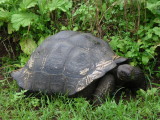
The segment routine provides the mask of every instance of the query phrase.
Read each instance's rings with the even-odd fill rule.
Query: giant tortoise
[[[22,68],[16,71],[12,72],[11,76],[15,79],[20,87],[27,90],[34,91],[39,91],[47,93],[58,93],[67,95],[72,97],[76,96],[80,96],[84,97],[89,98],[96,102],[100,99],[104,99],[104,96],[113,92],[115,85],[120,83],[123,86],[127,85],[131,88],[138,89],[145,89],[145,82],[144,75],[140,68],[131,66],[132,65],[127,64],[127,59],[123,57],[116,55],[110,47],[108,43],[99,38],[95,37],[89,33],[85,33],[70,31],[62,31],[47,38],[32,54],[29,60],[26,65]]]

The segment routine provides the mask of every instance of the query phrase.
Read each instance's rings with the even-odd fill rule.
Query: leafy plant
[[[153,88],[151,89],[147,89],[149,90],[145,91],[141,89],[138,91],[137,90],[138,96],[140,96],[146,99],[146,100],[153,99],[158,92],[159,90],[157,88]]]
[[[159,6],[159,2],[155,3],[156,2],[147,2],[147,4],[146,9],[151,11],[153,12],[149,14],[155,14],[151,17],[153,18],[154,15],[154,19],[152,20],[149,19],[151,15],[147,14],[148,15],[146,19],[147,24],[143,21],[145,25],[140,25],[138,31],[133,34],[129,32],[125,33],[122,33],[122,35],[115,36],[111,37],[111,41],[110,44],[114,50],[116,50],[118,54],[128,58],[131,58],[132,60],[131,64],[134,65],[140,64],[142,66],[148,66],[157,54],[156,51],[155,53],[156,48],[160,46],[160,25],[155,22],[155,20],[160,19],[156,17],[159,16],[157,6]],[[130,37],[131,35],[132,37],[132,38]],[[155,8],[156,5],[156,10]]]
[[[37,41],[42,41],[42,38],[49,35],[54,33],[55,28],[54,28],[57,23],[55,23],[51,21],[52,17],[49,16],[53,14],[53,12],[57,12],[59,15],[62,14],[66,13],[68,15],[70,14],[69,10],[72,6],[72,1],[66,0],[48,0],[50,1],[42,0],[15,0],[17,1],[9,0],[4,0],[0,2],[0,25],[1,27],[6,26],[7,23],[8,34],[14,35],[15,33],[19,34],[20,38],[17,38],[21,40],[20,41],[19,43],[21,47],[21,49],[25,54],[30,55],[40,42]],[[60,18],[59,16],[58,19]]]
[[[137,64],[142,65],[146,65],[150,62],[148,61],[154,58],[153,57],[156,53],[154,52],[156,47],[149,45],[148,46],[145,42],[144,44],[140,39],[138,42],[134,41],[134,39],[132,39],[128,36],[124,37],[125,38],[121,38],[118,36],[113,36],[112,38],[111,36],[111,40],[110,44],[113,49],[117,51],[118,54],[127,58],[131,58],[132,59],[131,64],[133,65],[137,65]]]
[[[18,93],[14,94],[12,100],[11,98],[11,102],[15,103],[16,102],[24,98],[25,97],[24,93],[28,91],[27,90],[23,90],[20,92],[16,92]]]
[[[96,17],[96,7],[91,4],[87,4],[87,3],[85,4],[81,4],[79,8],[77,9],[76,10],[73,15],[74,21],[75,23],[76,21],[75,27],[78,27],[76,28],[84,30],[88,29],[88,30],[93,28],[90,27],[94,26],[95,20],[97,19],[92,19]]]
[[[20,41],[21,50],[28,55],[29,55],[34,51],[37,46],[37,45],[33,39],[25,39]]]
[[[112,0],[106,1],[102,0],[98,1],[88,0],[77,1],[69,0],[0,0],[0,27],[3,31],[7,32],[10,40],[18,43],[23,54],[20,55],[19,58],[22,63],[18,66],[22,66],[29,57],[28,57],[34,50],[37,46],[41,44],[44,39],[48,36],[57,32],[61,30],[88,31],[99,37],[106,39],[111,42],[110,44],[117,54],[132,59],[131,64],[136,65],[138,64],[145,69],[149,71],[152,67],[155,60],[155,58],[158,53],[155,52],[160,45],[159,38],[160,40],[160,4],[159,0],[146,0],[148,1],[140,0]],[[1,35],[1,41],[6,39]]]
[[[17,31],[20,29],[20,26],[25,27],[29,26],[35,21],[36,22],[38,18],[38,16],[33,13],[20,13],[18,14],[13,14],[11,17],[11,23],[14,30]]]

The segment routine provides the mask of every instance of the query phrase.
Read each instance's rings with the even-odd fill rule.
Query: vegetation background
[[[124,120],[150,119],[155,120],[160,119],[160,99],[159,95],[160,81],[160,0],[0,0],[0,77],[0,119],[4,120],[13,119],[37,120],[38,119],[46,120],[55,119],[74,119],[78,120],[85,119],[98,120],[107,119]],[[91,105],[83,98],[68,99],[67,97],[61,96],[54,97],[49,99],[45,94],[40,99],[35,96],[27,97],[24,95],[25,91],[18,92],[18,87],[15,81],[10,76],[10,71],[23,67],[36,47],[43,42],[43,40],[48,36],[63,30],[68,30],[89,32],[103,39],[108,42],[118,55],[132,59],[131,60],[130,64],[135,65],[139,65],[144,71],[148,84],[149,89],[146,91],[140,90],[135,98],[127,96],[127,100],[125,99],[125,94],[122,94],[118,102],[114,98],[112,99],[107,98],[105,104],[96,108]]]

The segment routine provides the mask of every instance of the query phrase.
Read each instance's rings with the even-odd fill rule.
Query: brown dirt
[[[2,57],[8,54],[7,53],[7,52],[4,45],[2,44],[4,43],[0,43],[0,57]]]
[[[8,36],[8,34],[7,30],[4,30],[0,29],[0,39],[1,37],[0,42],[0,61],[1,63],[1,58],[7,56],[12,57],[10,58],[14,58],[16,55],[20,54],[16,52],[16,47],[20,45],[16,43],[18,42],[15,40],[19,40],[18,37],[19,36],[16,36],[12,37]]]
[[[1,60],[1,56],[2,57],[7,55],[7,51],[5,47],[6,37],[5,38],[6,34],[4,32],[0,31],[0,39],[1,37],[0,46],[0,58]],[[2,61],[0,61],[0,62],[1,62]]]
[[[1,74],[0,76],[0,80],[3,80],[4,78]]]

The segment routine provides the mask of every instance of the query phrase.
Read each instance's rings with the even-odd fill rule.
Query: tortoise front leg
[[[113,91],[115,88],[115,79],[113,75],[111,74],[106,74],[105,76],[101,78],[96,89],[94,93],[93,102],[94,105],[98,105],[103,103],[106,97],[106,96],[111,95]]]

